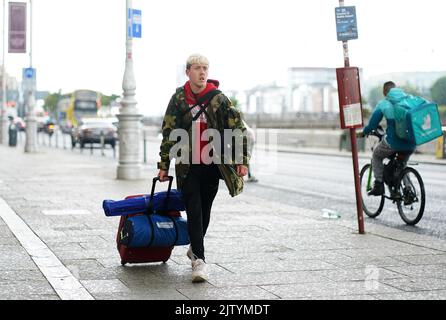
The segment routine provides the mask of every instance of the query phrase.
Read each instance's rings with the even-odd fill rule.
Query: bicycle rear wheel
[[[372,169],[370,164],[366,164],[361,170],[360,175],[360,180],[362,199],[362,206],[364,211],[368,217],[373,218],[377,217],[382,211],[384,204],[385,199],[384,196],[369,196],[368,193],[372,187],[369,182],[369,178],[373,174]]]
[[[399,213],[404,222],[409,225],[416,225],[421,219],[423,215],[425,206],[425,193],[424,184],[420,175],[416,170],[410,167],[404,169],[401,180],[399,184],[399,190],[403,198],[397,202],[398,210]]]

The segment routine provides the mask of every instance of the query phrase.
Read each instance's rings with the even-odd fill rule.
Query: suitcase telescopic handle
[[[153,177],[152,187],[151,191],[150,200],[148,208],[148,212],[150,213],[152,211],[153,203],[152,204],[155,188],[157,180],[161,182],[159,177],[155,177],[154,179]],[[172,177],[174,176],[168,176],[169,182],[168,188],[165,201],[165,207],[167,208],[168,203],[171,189],[172,183],[174,178]]]
[[[156,177],[154,178],[153,179],[151,193],[151,197],[153,197],[155,189],[156,183],[156,182],[161,180],[160,179],[159,177]],[[167,193],[170,194],[172,183],[174,178],[172,177],[174,176],[168,176],[169,181],[169,185],[168,188]]]

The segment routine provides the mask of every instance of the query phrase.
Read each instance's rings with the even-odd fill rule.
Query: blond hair
[[[191,64],[201,64],[209,66],[209,62],[207,58],[205,56],[198,54],[192,54],[192,55],[188,57],[186,64],[186,69],[191,69],[189,68],[193,65]]]

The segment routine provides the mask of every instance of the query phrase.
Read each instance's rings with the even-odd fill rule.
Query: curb
[[[308,155],[331,156],[340,157],[351,158],[351,153],[347,154],[339,153],[333,153],[321,151],[311,150],[298,150],[282,149],[278,148],[276,152],[285,153],[308,154]],[[416,154],[411,156],[410,161],[413,161],[424,164],[439,165],[446,165],[446,159],[442,160],[441,159],[435,160],[430,160],[418,159],[416,155]],[[371,159],[372,154],[368,155],[363,153],[359,153],[358,156],[359,159]]]

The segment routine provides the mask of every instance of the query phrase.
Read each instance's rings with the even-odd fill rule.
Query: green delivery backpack
[[[428,102],[422,98],[414,96],[410,96],[399,103],[394,105],[395,124],[396,134],[399,138],[413,142],[417,145],[421,145],[442,136],[442,131],[441,122],[438,110],[438,106],[434,103]]]
[[[407,113],[408,111],[424,104],[428,101],[420,97],[411,95],[407,95],[407,97],[395,104],[393,104],[394,113],[395,121],[395,128],[397,137],[401,139],[413,142],[411,138],[411,134],[409,131],[410,128],[409,123],[407,120]]]

